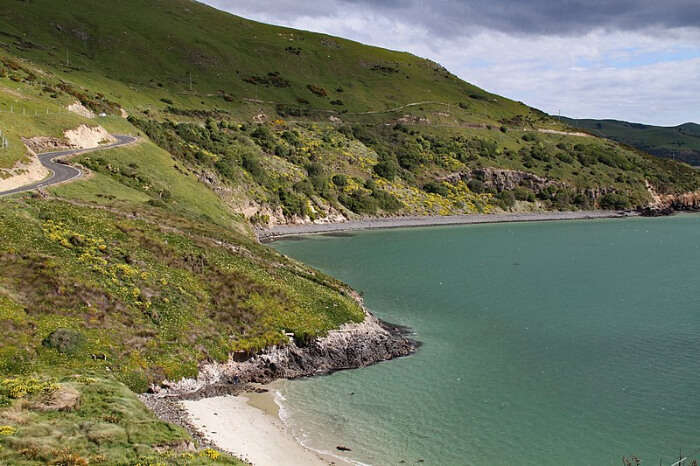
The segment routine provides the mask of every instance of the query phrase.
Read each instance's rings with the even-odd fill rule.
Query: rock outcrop
[[[673,194],[653,195],[653,201],[646,207],[640,209],[640,213],[645,216],[657,216],[670,215],[676,212],[689,211],[700,211],[700,191],[696,191],[678,194]]]
[[[491,168],[475,168],[453,173],[443,177],[440,181],[445,181],[451,183],[456,183],[462,181],[467,182],[473,179],[481,181],[486,189],[493,189],[499,192],[506,190],[512,190],[520,186],[528,188],[536,192],[540,191],[550,186],[560,186],[562,183],[542,177],[529,172],[514,170]]]
[[[196,379],[185,379],[175,382],[165,382],[158,386],[152,386],[153,397],[177,397],[196,398],[214,396],[229,391],[226,386],[242,386],[248,382],[267,383],[279,378],[289,379],[330,373],[334,371],[364,367],[383,361],[412,354],[418,346],[417,342],[409,338],[405,328],[394,326],[381,321],[368,312],[362,323],[344,324],[341,328],[329,332],[327,336],[315,340],[305,346],[299,346],[292,341],[288,345],[272,347],[252,357],[238,360],[233,354],[226,363],[207,363],[202,366]]]
[[[488,167],[484,168],[467,169],[463,171],[452,173],[439,179],[451,183],[468,182],[474,179],[481,181],[486,190],[498,192],[509,191],[519,187],[527,188],[535,193],[539,193],[551,187],[559,189],[563,188],[575,191],[594,202],[604,195],[616,192],[615,187],[599,187],[576,189],[565,183],[540,176],[530,172],[515,170]]]
[[[669,194],[659,194],[650,182],[646,181],[646,187],[652,198],[651,202],[646,206],[638,210],[643,216],[658,216],[669,215],[679,211],[696,211],[700,210],[700,189],[692,192]]]

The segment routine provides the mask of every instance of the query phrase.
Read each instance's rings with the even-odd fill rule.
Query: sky
[[[700,0],[418,0],[204,0],[208,5],[254,20],[340,36],[373,45],[409,52],[438,62],[463,79],[490,91],[554,114],[580,118],[609,118],[667,126],[693,121],[700,124]]]

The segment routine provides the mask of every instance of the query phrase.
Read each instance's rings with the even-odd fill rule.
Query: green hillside
[[[565,122],[573,127],[583,129],[599,136],[611,139],[660,157],[670,158],[686,162],[692,165],[700,165],[700,125],[693,123],[687,123],[672,127],[664,127],[614,120],[574,119],[563,118]]]
[[[88,0],[31,0],[0,3],[0,128],[10,147],[0,149],[0,181],[12,180],[32,158],[22,142],[39,136],[52,143],[64,143],[64,132],[80,125],[101,126],[112,133],[139,135],[137,144],[72,157],[88,176],[43,191],[0,198],[0,325],[6,336],[0,344],[0,463],[25,464],[105,462],[124,464],[236,464],[238,460],[207,450],[183,454],[180,448],[189,434],[153,418],[133,395],[165,380],[195,376],[200,362],[225,360],[232,351],[245,356],[292,338],[301,345],[344,323],[363,320],[363,312],[347,287],[256,242],[253,229],[275,223],[343,220],[367,216],[438,215],[477,212],[636,208],[652,199],[646,183],[661,193],[682,193],[700,188],[698,174],[687,165],[660,159],[603,138],[571,134],[571,128],[535,109],[469,85],[432,61],[325,35],[260,24],[187,0],[125,0],[113,3]],[[64,390],[81,395],[83,402],[60,414],[37,406]],[[85,109],[68,111],[78,102]]]
[[[124,1],[115,4],[90,0],[33,0],[28,2],[8,3],[1,7],[0,27],[6,42],[23,57],[50,67],[64,77],[102,90],[108,98],[133,109],[151,106],[164,107],[159,99],[168,98],[185,107],[224,108],[241,107],[243,98],[260,99],[321,109],[357,112],[386,109],[397,105],[424,100],[449,101],[459,98],[468,101],[474,93],[472,114],[482,113],[493,118],[495,108],[503,118],[528,110],[524,106],[484,92],[463,82],[435,63],[404,53],[394,52],[333,37],[262,24],[230,15],[189,0]]]
[[[540,131],[570,131],[540,111],[469,85],[432,61],[325,35],[262,24],[239,18],[188,0],[146,2],[134,0],[110,4],[88,0],[66,1],[35,0],[4,7],[0,19],[6,55],[2,73],[8,78],[7,91],[33,94],[22,101],[8,94],[0,106],[27,107],[32,99],[45,99],[62,105],[74,98],[93,111],[118,116],[123,108],[131,115],[130,123],[177,159],[182,169],[207,180],[229,207],[258,223],[283,222],[288,219],[349,218],[360,215],[448,214],[518,209],[630,208],[643,205],[650,199],[645,180],[661,192],[681,192],[696,189],[696,175],[680,165],[668,164],[599,139]],[[51,120],[43,126],[54,133],[75,123],[49,109],[14,131],[30,131],[39,119]],[[486,168],[514,170],[516,182],[504,188]],[[0,167],[9,168],[21,155],[0,154]],[[88,168],[103,173],[115,165],[106,160],[103,164],[92,162]],[[537,184],[519,182],[528,172],[542,178]],[[112,118],[104,117],[108,130]]]

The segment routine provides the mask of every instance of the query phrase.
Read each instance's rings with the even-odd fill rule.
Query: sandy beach
[[[279,238],[292,236],[363,230],[396,228],[440,226],[491,223],[524,222],[568,220],[579,220],[609,218],[620,218],[640,215],[636,212],[601,210],[594,211],[568,211],[489,214],[479,214],[444,216],[423,216],[376,218],[335,223],[311,224],[277,225],[271,228],[257,231],[258,236],[261,241],[272,241]]]
[[[194,401],[183,401],[182,404],[189,414],[191,423],[221,449],[257,466],[326,466],[330,464],[341,465],[350,464],[331,457],[325,457],[303,447],[291,434],[278,416],[278,407],[273,398],[272,392],[258,394],[253,393],[236,396],[222,396],[202,399]]]

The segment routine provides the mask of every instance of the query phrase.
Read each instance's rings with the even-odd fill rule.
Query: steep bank
[[[291,339],[288,345],[271,347],[250,358],[245,359],[232,355],[226,363],[209,362],[202,365],[196,378],[187,378],[174,382],[166,381],[151,388],[152,393],[143,396],[148,398],[176,397],[190,399],[197,399],[239,391],[248,383],[267,383],[280,378],[290,379],[325,374],[340,370],[364,367],[383,361],[412,354],[420,344],[409,337],[406,328],[385,323],[367,311],[365,319],[362,323],[350,323],[342,325],[339,329],[330,331],[325,337],[315,339],[305,345],[299,345]]]

